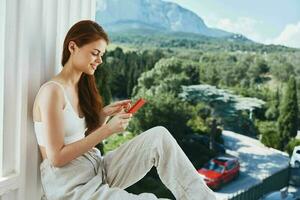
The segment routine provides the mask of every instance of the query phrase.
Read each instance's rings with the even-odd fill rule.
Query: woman
[[[119,101],[104,107],[96,87],[94,73],[102,62],[102,57],[110,40],[102,27],[95,22],[89,20],[85,20],[74,24],[68,32],[64,41],[62,60],[63,70],[49,81],[42,85],[36,97],[33,109],[33,116],[36,136],[43,160],[40,166],[42,185],[47,199],[52,200],[62,199],[66,200],[89,199],[106,200],[157,199],[156,195],[149,193],[144,193],[137,195],[129,193],[124,190],[145,176],[150,169],[155,166],[162,181],[171,191],[177,199],[199,200],[206,199],[211,200],[216,198],[213,193],[206,185],[175,140],[166,128],[160,126],[152,128],[142,133],[113,151],[101,156],[100,151],[94,147],[103,140],[114,134],[125,130],[132,116],[123,110],[131,108],[130,100]],[[106,120],[112,115],[111,121]]]

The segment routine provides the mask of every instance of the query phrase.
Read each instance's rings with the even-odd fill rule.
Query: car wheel
[[[295,167],[298,168],[300,167],[300,162],[299,161],[295,161]]]

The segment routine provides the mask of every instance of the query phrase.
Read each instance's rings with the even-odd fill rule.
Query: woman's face
[[[102,57],[106,50],[107,44],[105,40],[101,39],[98,40],[87,44],[79,48],[72,40],[69,44],[69,49],[71,53],[71,57],[72,66],[76,68],[78,70],[90,75],[93,75],[98,65],[102,64]]]

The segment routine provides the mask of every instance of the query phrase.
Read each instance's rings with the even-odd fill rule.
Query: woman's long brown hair
[[[82,72],[78,85],[79,105],[81,109],[84,114],[87,127],[88,128],[85,134],[86,136],[96,129],[100,126],[100,112],[103,107],[103,102],[99,92],[97,88],[95,79],[94,75],[89,75]],[[92,42],[96,41],[100,39],[104,39],[109,44],[109,39],[107,34],[101,26],[95,22],[90,20],[82,20],[73,25],[68,32],[64,40],[62,58],[61,64],[64,66],[68,60],[70,56],[70,52],[68,46],[70,41],[74,41],[78,47],[81,47]]]

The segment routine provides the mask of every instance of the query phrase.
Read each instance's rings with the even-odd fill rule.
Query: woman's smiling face
[[[98,40],[93,42],[92,42],[82,46],[83,47],[78,47],[72,40],[69,44],[69,50],[71,53],[70,59],[72,66],[76,68],[76,69],[85,73],[89,75],[93,75],[98,65],[102,64],[102,57],[106,50],[107,44],[105,40],[101,39]]]

